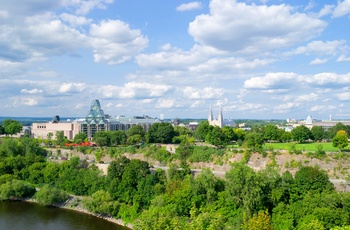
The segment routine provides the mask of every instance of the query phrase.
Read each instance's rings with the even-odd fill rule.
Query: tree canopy
[[[310,130],[306,126],[302,125],[301,125],[299,126],[298,126],[291,131],[292,137],[294,140],[300,143],[302,143],[309,139],[312,139],[312,134]]]
[[[4,130],[4,134],[8,135],[12,135],[11,136],[20,132],[21,132],[23,126],[22,125],[19,121],[14,120],[10,119],[6,119],[2,122],[2,126]]]
[[[173,127],[172,124],[168,123],[154,123],[150,128],[148,131],[147,136],[148,142],[151,143],[171,143],[174,136],[175,136],[175,132]]]

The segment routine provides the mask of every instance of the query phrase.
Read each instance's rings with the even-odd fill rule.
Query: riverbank
[[[125,224],[123,220],[121,219],[116,219],[110,216],[105,216],[96,214],[89,211],[83,207],[82,202],[82,197],[71,195],[70,195],[69,199],[65,202],[60,204],[52,205],[55,207],[74,211],[94,216],[110,222],[114,223],[118,225],[123,226],[131,230],[134,228],[131,224]],[[21,201],[26,202],[36,203],[38,202],[34,199],[30,198],[31,199],[24,199]]]

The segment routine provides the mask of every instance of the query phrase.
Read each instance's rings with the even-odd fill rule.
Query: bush
[[[65,192],[62,190],[48,185],[44,185],[35,195],[35,198],[39,204],[47,206],[49,205],[53,205],[61,203],[66,201],[69,197],[69,195]]]
[[[19,199],[21,199],[33,196],[35,193],[35,188],[28,183],[24,181],[13,179],[15,180],[8,181],[0,186],[0,200]]]
[[[116,216],[118,213],[120,205],[117,201],[113,201],[113,200],[110,195],[107,191],[100,190],[94,193],[93,193],[91,197],[88,197],[83,200],[84,207],[88,210],[96,214]]]
[[[187,159],[191,162],[209,162],[213,160],[213,156],[223,156],[224,154],[224,150],[220,149],[217,149],[205,146],[195,146],[194,149],[193,154]]]

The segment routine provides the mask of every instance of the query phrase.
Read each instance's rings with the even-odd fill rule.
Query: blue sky
[[[55,115],[84,117],[87,113],[92,100],[99,99],[105,112],[111,115],[149,115],[157,118],[162,113],[167,118],[207,118],[209,104],[213,105],[214,112],[222,105],[224,117],[231,118],[270,119],[305,118],[309,115],[317,119],[328,119],[331,113],[333,119],[350,119],[350,54],[349,50],[350,32],[350,0],[328,1],[291,1],[255,0],[245,1],[223,0],[200,1],[160,0],[13,0],[0,4],[0,116],[51,116]]]

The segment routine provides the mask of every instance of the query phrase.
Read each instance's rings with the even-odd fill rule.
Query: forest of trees
[[[209,126],[206,122],[202,122],[195,133],[184,127],[174,127],[165,123],[159,123],[146,132],[142,128],[136,126],[127,132],[119,131],[108,131],[96,133],[93,140],[101,146],[96,151],[116,151],[118,145],[137,145],[143,152],[142,143],[180,143],[175,153],[171,154],[156,145],[149,144],[144,153],[148,157],[163,159],[174,159],[168,165],[168,171],[152,170],[148,162],[135,159],[131,160],[120,154],[111,154],[115,159],[109,164],[106,176],[93,164],[75,157],[60,163],[47,159],[48,153],[41,140],[26,137],[20,138],[2,137],[0,147],[0,200],[17,199],[32,197],[43,205],[53,205],[67,200],[70,194],[85,197],[82,202],[86,209],[97,214],[121,219],[126,223],[131,223],[134,229],[244,229],[250,230],[267,229],[296,229],[300,230],[317,229],[350,229],[350,194],[336,191],[326,172],[316,166],[301,166],[293,176],[288,170],[281,174],[277,165],[268,165],[265,169],[256,172],[246,164],[246,157],[240,162],[232,163],[224,178],[216,177],[210,169],[204,169],[196,178],[192,175],[189,166],[190,162],[204,161],[214,155],[220,156],[225,152],[221,147],[234,141],[242,144],[247,151],[260,151],[263,142],[293,140],[298,142],[330,139],[341,148],[345,148],[344,139],[348,133],[348,127],[339,125],[327,132],[320,130],[305,130],[305,128],[289,133],[290,137],[283,139],[286,133],[269,125],[254,128],[249,132],[229,127],[220,128]],[[194,146],[195,139],[209,142],[217,148]],[[86,136],[80,134],[73,140],[78,143],[85,140]],[[68,141],[58,135],[53,142]]]

